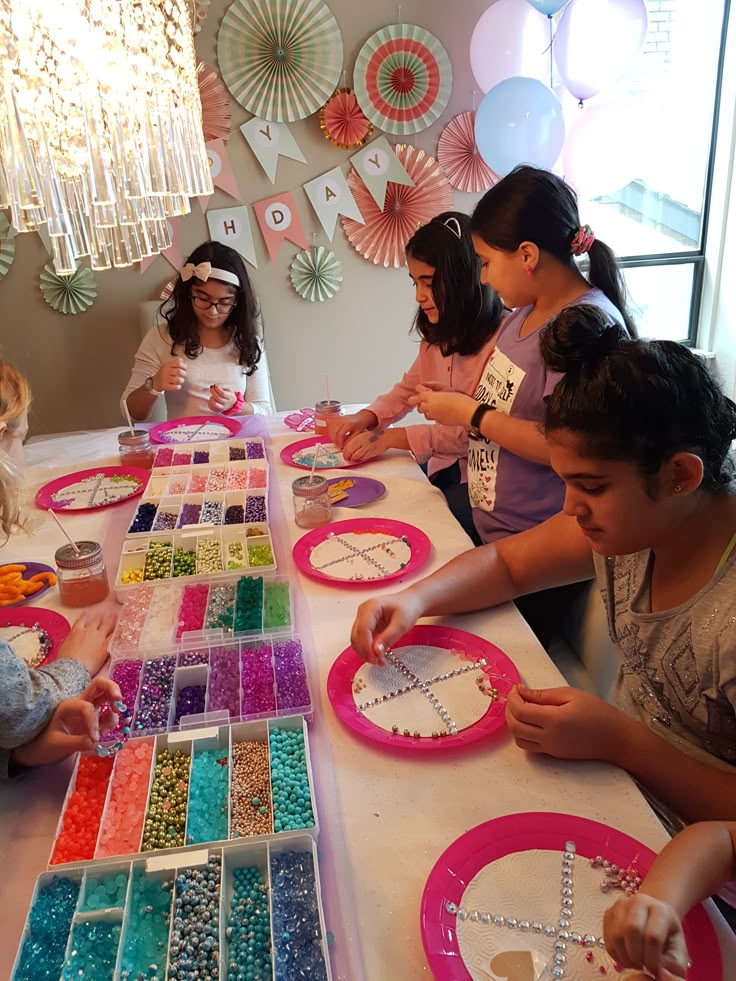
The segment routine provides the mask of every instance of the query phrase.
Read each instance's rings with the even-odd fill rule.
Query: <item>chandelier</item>
[[[127,266],[171,246],[170,217],[190,212],[189,197],[213,194],[209,162],[204,144],[189,0],[0,0],[0,209],[10,207],[12,224],[18,232],[35,230],[46,223],[52,246],[56,273],[73,274],[81,257],[90,255],[92,269]]]

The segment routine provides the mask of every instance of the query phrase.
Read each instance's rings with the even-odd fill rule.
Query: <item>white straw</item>
[[[125,400],[123,400],[123,405],[126,418],[129,426],[131,438],[134,433],[134,428],[130,413]]]
[[[330,401],[329,378],[329,374],[327,372],[325,376],[326,392],[326,399],[329,404]]]
[[[58,517],[52,509],[48,508],[47,510],[77,555],[79,555],[80,551],[77,545],[66,530]]]
[[[322,449],[322,444],[317,442],[315,449],[316,450],[314,455],[312,467],[308,484],[311,485],[314,477],[318,459],[320,453]]]

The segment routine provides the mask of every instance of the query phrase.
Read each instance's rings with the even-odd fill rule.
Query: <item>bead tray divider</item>
[[[208,726],[265,719],[280,719],[295,715],[304,716],[309,722],[313,715],[313,702],[306,665],[303,645],[297,635],[264,636],[251,640],[240,640],[229,644],[212,642],[196,645],[196,653],[207,653],[208,664],[188,665],[181,663],[189,651],[181,651],[177,656],[177,665],[173,672],[173,685],[169,703],[167,727],[137,728],[136,723],[139,713],[143,682],[143,669],[138,677],[136,697],[132,710],[131,738],[145,737],[168,731],[182,731],[204,725]],[[246,678],[243,668],[243,653],[258,648],[270,648],[274,709],[251,712],[244,711],[244,682]],[[213,651],[217,652],[223,649],[234,653],[238,666],[238,694],[239,714],[231,715],[225,709],[212,709],[210,705],[210,673],[209,660]],[[301,647],[302,679],[307,692],[307,701],[300,705],[285,705],[286,697],[280,697],[276,656],[273,645],[295,641]],[[178,723],[174,722],[178,693],[185,684],[204,684],[206,688],[206,711],[202,714],[182,716]],[[113,656],[111,670],[118,661],[140,660],[145,664],[173,654],[156,653],[137,658],[126,656]]]
[[[254,526],[240,525],[217,526],[213,525],[191,526],[187,529],[170,532],[161,532],[138,539],[125,538],[121,553],[114,588],[121,602],[126,591],[141,585],[138,581],[123,583],[122,576],[133,569],[145,567],[145,556],[152,543],[162,544],[171,542],[171,556],[169,564],[170,575],[165,578],[142,580],[143,583],[174,583],[218,582],[234,575],[256,575],[277,570],[276,553],[268,525],[258,521]],[[177,549],[196,552],[201,539],[213,539],[219,546],[220,558],[224,568],[215,572],[196,572],[190,575],[173,576],[174,562]],[[249,548],[255,548],[268,545],[273,556],[273,562],[267,565],[250,565]],[[242,567],[227,569],[228,561],[236,561],[228,554],[228,545],[242,545]],[[250,535],[246,532],[249,527],[256,528],[263,533],[259,535]]]
[[[241,525],[260,524],[267,522],[267,486],[261,486],[250,488],[227,488],[200,492],[188,491],[181,493],[167,493],[160,495],[145,494],[140,498],[126,534],[127,538],[140,538],[175,530],[205,526],[215,526],[237,527]],[[218,522],[210,521],[201,521],[181,524],[182,510],[185,505],[197,505],[201,515],[205,501],[222,504],[222,520]],[[157,509],[152,518],[152,527],[148,530],[136,531],[132,530],[135,521],[143,507],[153,505]],[[246,513],[248,499],[265,498],[264,505],[266,517],[248,520]],[[225,522],[225,514],[230,506],[241,506],[244,511],[244,520],[237,522]],[[172,514],[172,527],[154,528],[158,515],[164,513]]]
[[[189,583],[177,580],[151,581],[136,585],[135,589],[126,592],[116,628],[108,648],[112,656],[128,655],[141,659],[143,650],[151,654],[174,653],[207,644],[222,646],[234,638],[251,639],[267,634],[272,635],[291,633],[294,621],[293,597],[288,577],[265,575],[244,578],[261,578],[264,585],[260,624],[251,630],[239,630],[235,628],[237,613],[237,596],[235,600],[232,629],[214,628],[183,632],[177,641],[176,630],[182,608],[184,586]],[[169,589],[173,586],[180,586],[176,609],[172,616],[171,630],[168,639],[161,642],[149,643],[145,636],[151,612],[157,605],[156,590]],[[281,584],[289,585],[289,599],[288,622],[270,627],[264,623],[264,608],[268,589]],[[131,644],[123,641],[121,635],[123,626],[127,626],[125,619],[127,605],[136,602],[142,590],[152,590],[137,643]],[[212,577],[202,583],[208,587],[207,611],[216,588],[231,585],[236,587],[243,574],[230,572],[222,576]],[[205,622],[208,615],[205,611]]]
[[[156,452],[152,474],[168,474],[180,471],[185,466],[187,472],[204,472],[213,466],[233,466],[239,463],[249,465],[255,464],[262,465],[266,464],[265,442],[262,436],[213,441],[155,444]],[[204,463],[193,463],[194,452],[208,452],[209,460]],[[248,458],[248,444],[260,446],[261,456]],[[246,451],[246,459],[230,459],[230,449]],[[190,462],[173,463],[173,455],[189,454]],[[162,455],[166,456],[166,450],[172,450],[172,464],[163,464],[159,462]]]
[[[66,866],[42,873],[36,880],[29,910],[36,904],[40,891],[55,878],[64,877],[80,884],[76,910],[68,934],[65,958],[70,952],[73,925],[81,920],[104,920],[111,912],[116,920],[120,917],[122,929],[112,981],[121,981],[122,955],[132,930],[130,910],[133,879],[136,874],[144,874],[147,881],[172,882],[166,964],[158,977],[167,978],[170,964],[169,957],[174,929],[173,905],[174,895],[173,881],[180,872],[206,866],[208,859],[214,856],[221,858],[221,875],[218,908],[219,958],[219,981],[227,981],[230,958],[230,944],[227,932],[234,889],[234,872],[243,868],[258,868],[266,881],[271,933],[271,979],[275,978],[275,950],[282,938],[274,938],[271,869],[273,858],[289,851],[311,855],[314,871],[313,897],[316,901],[320,931],[320,944],[328,981],[332,980],[317,852],[314,839],[307,835],[296,835],[286,840],[269,841],[239,839],[226,848],[200,846],[191,851],[147,857],[140,855],[133,859],[111,860],[95,866]],[[121,915],[118,909],[85,912],[84,907],[87,877],[124,873],[128,880],[124,906]],[[10,981],[20,981],[19,974],[21,953],[30,928],[27,916]]]
[[[317,810],[307,724],[303,717],[294,715],[285,718],[233,724],[174,733],[164,733],[154,737],[154,747],[149,776],[149,786],[145,809],[146,816],[150,806],[157,757],[162,750],[167,749],[173,753],[180,749],[192,758],[194,753],[221,746],[228,758],[228,838],[205,843],[228,849],[243,841],[273,841],[308,835],[316,840],[319,835],[319,820]],[[231,838],[232,810],[232,752],[234,744],[259,740],[269,742],[269,735],[273,729],[302,732],[304,740],[304,752],[314,824],[308,828],[242,836]],[[94,868],[124,859],[130,855],[153,856],[185,855],[204,846],[202,842],[175,846],[171,848],[142,851],[143,827],[138,850],[120,855],[109,855],[56,863],[51,862],[58,838],[61,833],[69,800],[75,788],[80,759],[97,756],[91,751],[78,755],[62,807],[47,865],[48,869],[60,872],[70,868]],[[108,779],[105,804],[99,825],[95,847],[95,856],[99,850],[106,816],[110,802],[110,793],[115,765]],[[271,754],[269,749],[269,794],[272,788],[271,771]],[[189,812],[189,790],[187,796],[187,816]]]

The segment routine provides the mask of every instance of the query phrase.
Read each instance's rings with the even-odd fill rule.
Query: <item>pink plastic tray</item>
[[[204,441],[208,442],[231,438],[241,431],[241,420],[218,415],[187,417],[160,423],[152,427],[149,434],[152,442],[159,444],[184,445],[191,442]],[[176,439],[176,431],[192,425],[196,428],[184,439]],[[202,427],[214,425],[223,428],[227,432],[215,433],[208,432],[200,434]]]
[[[101,467],[80,471],[65,475],[52,481],[45,485],[37,492],[35,500],[38,508],[60,511],[66,510],[78,512],[93,511],[106,507],[115,506],[130,500],[142,494],[152,471],[140,468],[118,466],[120,467]],[[52,496],[70,486],[86,478],[92,478],[99,475],[105,477],[132,477],[134,482],[130,484],[129,493],[117,500],[112,502],[92,503],[87,506],[75,506],[64,501],[54,501]]]
[[[48,632],[51,643],[51,648],[48,654],[38,666],[42,666],[55,660],[60,646],[70,631],[70,625],[66,618],[57,612],[40,608],[29,607],[24,609],[14,608],[5,608],[0,611],[0,627],[29,627],[37,624]]]
[[[280,454],[280,460],[288,465],[302,469],[311,470],[311,465],[295,462],[293,458],[296,453],[314,446],[318,443],[326,443],[325,438],[315,436],[289,444],[283,448]],[[327,470],[344,469],[360,466],[371,461],[359,461],[351,462],[347,461],[338,467],[331,467],[317,466],[317,472],[322,472]]]

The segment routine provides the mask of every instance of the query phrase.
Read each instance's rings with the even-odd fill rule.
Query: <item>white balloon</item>
[[[569,131],[564,145],[562,157],[564,178],[583,199],[595,198],[620,190],[640,175],[639,170],[643,149],[643,128],[639,111],[631,101],[620,101],[585,107]]]
[[[470,46],[470,63],[476,82],[483,93],[487,93],[496,83],[513,76],[532,77],[549,85],[551,58],[549,24],[548,18],[537,11],[525,0],[497,0],[482,14],[473,31]]]

